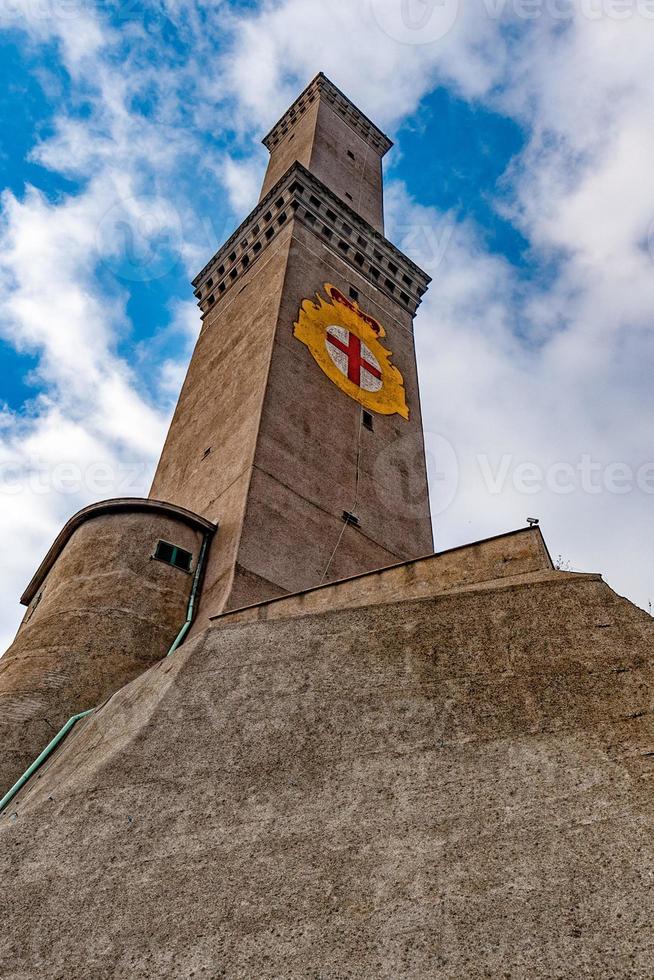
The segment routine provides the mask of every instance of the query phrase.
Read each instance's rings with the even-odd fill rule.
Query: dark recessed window
[[[187,572],[191,570],[192,554],[183,549],[161,540],[157,544],[154,556],[155,559],[162,561]]]
[[[213,278],[210,277],[207,281],[207,284],[206,282],[207,289],[211,289],[211,288],[213,285]]]
[[[362,423],[365,428],[373,432],[373,418],[372,414],[364,410],[362,413]]]
[[[342,517],[343,521],[347,524],[357,527],[360,526],[359,519],[354,515],[344,510]]]
[[[345,196],[348,200],[353,201],[353,197],[352,196],[349,192],[345,192]]]
[[[313,195],[311,195],[309,199],[310,203],[314,208],[319,209],[321,205],[321,203],[319,199]]]
[[[355,156],[353,152],[350,150],[348,150],[347,153],[348,157],[349,157],[353,160],[355,160]]]
[[[327,218],[331,221],[335,221],[336,219],[336,215],[332,210],[328,209],[326,213]]]
[[[353,300],[358,301],[359,297],[359,294],[357,290],[352,287],[350,287],[349,291],[349,295]]]

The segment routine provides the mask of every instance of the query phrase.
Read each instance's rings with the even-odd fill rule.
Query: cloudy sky
[[[540,518],[551,552],[573,570],[601,571],[611,586],[645,607],[654,599],[654,445],[654,329],[654,0],[288,0],[230,3],[219,0],[5,0],[0,3],[0,177],[3,190],[0,205],[0,649],[9,642],[21,614],[18,597],[63,521],[91,500],[146,492],[200,322],[188,282],[255,203],[267,158],[259,140],[315,73],[321,69],[397,141],[386,162],[388,235],[434,277],[416,326],[437,549],[523,526],[528,515]]]

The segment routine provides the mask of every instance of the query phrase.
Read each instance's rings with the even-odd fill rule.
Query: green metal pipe
[[[189,601],[186,620],[168,652],[166,656],[172,655],[182,643],[191,626],[195,613],[196,601],[204,569],[204,564],[210,536],[209,533],[205,533],[197,563],[190,596]]]
[[[78,721],[92,713],[94,709],[90,709],[71,717],[21,777],[0,801],[0,814],[9,803],[47,759],[58,745],[60,744]]]

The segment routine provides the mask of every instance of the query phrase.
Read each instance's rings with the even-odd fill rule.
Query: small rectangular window
[[[353,160],[355,160],[355,154],[350,150],[348,150],[347,153],[348,157],[349,157]]]
[[[364,410],[362,413],[362,423],[365,428],[373,432],[373,418],[372,414]]]
[[[359,297],[359,294],[357,290],[350,286],[349,290],[349,294],[350,298],[356,301],[358,301]]]
[[[188,572],[191,568],[192,558],[192,554],[183,549],[161,540],[157,542],[154,558],[175,567]]]

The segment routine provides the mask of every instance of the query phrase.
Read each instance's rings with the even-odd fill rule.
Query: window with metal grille
[[[164,541],[160,540],[157,544],[154,555],[155,559],[162,561],[187,572],[191,570],[192,554],[181,548]]]

